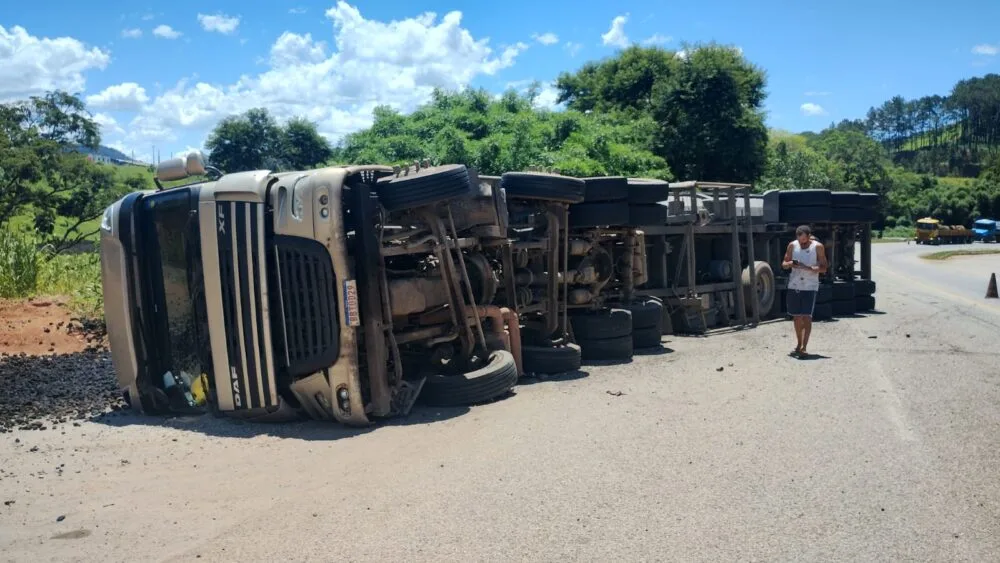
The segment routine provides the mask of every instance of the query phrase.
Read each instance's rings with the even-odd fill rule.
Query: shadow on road
[[[571,372],[566,372],[559,374],[534,374],[523,377],[518,381],[518,386],[528,386],[541,383],[573,381],[589,377],[589,372],[581,370],[576,370]]]
[[[96,423],[112,427],[124,427],[139,426],[156,427],[193,432],[215,437],[248,439],[263,436],[310,441],[330,441],[354,437],[375,431],[382,427],[425,425],[458,417],[469,412],[471,407],[432,407],[418,404],[414,406],[408,416],[386,419],[366,427],[348,427],[332,421],[303,420],[279,423],[246,421],[224,416],[203,415],[170,417],[142,415],[128,411],[106,413],[91,419]],[[492,402],[504,400],[515,394],[510,393]]]
[[[796,359],[803,361],[810,361],[830,359],[830,357],[824,356],[820,354],[806,353],[808,354],[803,354],[796,357]]]

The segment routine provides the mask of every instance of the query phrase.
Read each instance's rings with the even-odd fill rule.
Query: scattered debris
[[[879,337],[876,335],[869,335],[868,338],[871,339],[876,339]]]
[[[66,516],[65,515],[61,515],[56,518],[57,523],[58,522],[61,522],[65,520]]]
[[[724,371],[724,367],[721,366],[716,369],[717,372],[722,372]]]
[[[619,397],[624,395],[624,393],[620,391],[611,391],[609,390],[605,392],[607,393],[607,394],[612,396]]]

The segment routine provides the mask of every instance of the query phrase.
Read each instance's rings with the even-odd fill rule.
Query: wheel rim
[[[762,310],[765,304],[771,303],[773,299],[774,285],[770,276],[764,275],[758,275],[756,280],[758,301],[758,304]]]

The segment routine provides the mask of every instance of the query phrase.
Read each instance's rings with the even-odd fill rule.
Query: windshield
[[[974,223],[974,228],[983,229],[989,230],[993,228],[995,222],[988,220],[979,220]]]
[[[153,288],[154,333],[157,341],[153,344],[158,352],[160,373],[154,373],[154,378],[162,378],[157,382],[169,387],[173,383],[164,378],[167,371],[181,378],[188,385],[204,371],[199,356],[202,339],[208,336],[199,330],[199,319],[195,305],[201,294],[201,282],[195,274],[200,271],[199,248],[196,208],[192,204],[192,192],[186,189],[158,194],[142,200],[151,245],[147,246],[151,279],[163,285]]]
[[[924,222],[920,222],[916,225],[918,229],[927,230],[932,230],[936,228],[937,224]]]

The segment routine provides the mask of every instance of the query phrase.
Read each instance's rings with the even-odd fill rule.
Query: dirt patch
[[[25,354],[31,356],[59,354],[69,354],[88,351],[97,352],[105,347],[105,336],[102,328],[93,324],[74,319],[64,300],[58,299],[37,299],[28,301],[18,300],[0,300],[0,356]]]

